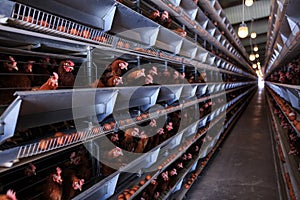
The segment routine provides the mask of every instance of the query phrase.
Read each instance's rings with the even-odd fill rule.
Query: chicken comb
[[[53,72],[53,76],[54,80],[57,80],[59,77],[57,73],[55,72]]]
[[[65,63],[67,63],[69,66],[74,67],[75,66],[74,62],[73,62],[70,60],[66,60]]]
[[[17,200],[16,195],[16,194],[13,190],[9,189],[6,194],[7,197],[12,200]]]

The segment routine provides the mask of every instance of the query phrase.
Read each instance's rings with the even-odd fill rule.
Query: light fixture
[[[244,23],[240,24],[240,25],[238,29],[238,36],[241,38],[246,38],[248,35],[248,28],[246,24]]]
[[[241,38],[246,38],[248,35],[248,28],[246,24],[244,22],[244,14],[245,16],[244,11],[245,13],[244,6],[244,0],[243,0],[242,11],[242,16],[243,14],[242,18],[242,22],[239,26],[238,31],[238,36]]]
[[[253,39],[255,39],[257,36],[256,32],[251,32],[250,37]]]
[[[255,69],[257,68],[257,64],[254,63],[252,66],[254,70]]]
[[[253,5],[253,0],[245,0],[245,5],[248,6],[248,7]]]
[[[256,60],[255,59],[255,56],[252,52],[249,56],[249,60],[252,61]]]
[[[255,58],[259,58],[259,54],[257,54],[259,53],[255,54]]]
[[[259,46],[255,45],[253,50],[256,52],[258,51],[258,47]]]

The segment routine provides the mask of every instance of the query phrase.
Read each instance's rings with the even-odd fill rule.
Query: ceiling
[[[254,0],[254,4],[250,7],[244,6],[245,12],[244,21],[247,25],[250,33],[251,29],[251,21],[252,23],[252,30],[257,33],[257,37],[250,40],[250,35],[244,39],[240,39],[248,54],[252,53],[251,52],[251,42],[252,46],[256,44],[259,49],[259,56],[258,60],[262,66],[264,65],[266,46],[267,39],[268,23],[270,12],[270,0]],[[243,5],[243,0],[218,0],[232,26],[236,32],[239,26],[242,22],[243,16],[242,9],[243,11],[242,3]]]

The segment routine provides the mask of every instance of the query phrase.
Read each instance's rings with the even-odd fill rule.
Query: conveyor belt
[[[188,200],[199,200],[241,199],[245,200],[270,199],[274,200],[279,199],[273,156],[271,139],[270,134],[270,130],[267,118],[267,114],[264,90],[258,90],[248,106],[224,143],[212,162],[200,177],[198,182],[194,184],[187,195]]]

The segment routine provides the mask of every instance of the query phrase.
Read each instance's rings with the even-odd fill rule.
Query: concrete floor
[[[187,195],[188,200],[248,200],[275,200],[279,199],[272,149],[271,144],[270,130],[267,120],[265,96],[263,90],[258,90],[248,106],[235,126],[232,130],[219,151],[205,170],[199,181],[193,185]]]

